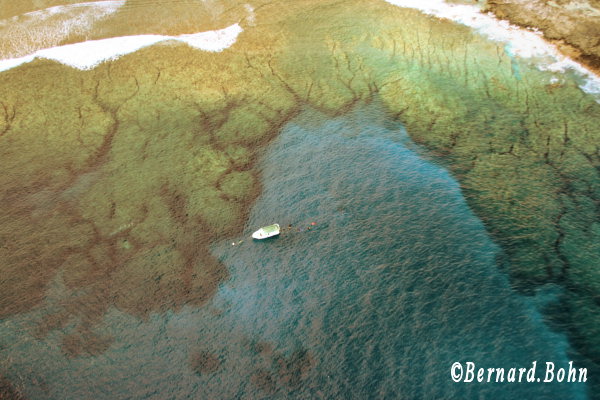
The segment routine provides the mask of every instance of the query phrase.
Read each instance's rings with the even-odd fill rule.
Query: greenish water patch
[[[505,53],[510,57],[511,61],[511,68],[513,75],[517,80],[521,80],[521,78],[519,64],[518,60],[516,60],[511,48],[510,44],[507,44],[504,48]]]

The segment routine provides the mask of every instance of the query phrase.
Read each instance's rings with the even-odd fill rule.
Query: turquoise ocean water
[[[548,329],[536,307],[537,300],[514,293],[497,262],[502,253],[466,204],[456,180],[411,142],[400,124],[391,123],[373,103],[336,118],[327,118],[314,111],[307,111],[288,124],[263,154],[260,166],[264,190],[252,209],[244,234],[213,245],[213,253],[225,264],[231,275],[208,305],[199,309],[187,307],[180,312],[153,316],[145,322],[113,310],[106,316],[101,332],[115,336],[115,342],[103,355],[66,359],[60,351],[60,334],[55,332],[42,341],[24,334],[39,316],[33,313],[0,322],[1,356],[12,360],[7,376],[18,385],[22,384],[29,398],[76,399],[149,398],[153,399],[314,398],[366,399],[469,398],[485,399],[524,398],[586,398],[584,384],[538,384],[454,383],[449,372],[453,362],[473,361],[479,367],[530,367],[532,361],[552,361],[563,367],[571,358],[565,337]],[[280,237],[266,241],[252,241],[249,236],[257,227],[278,221],[285,229]],[[548,288],[545,301],[553,302],[553,288]]]

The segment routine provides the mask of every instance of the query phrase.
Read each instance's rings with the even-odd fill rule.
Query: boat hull
[[[274,224],[274,225],[268,227],[268,228],[272,228],[267,230],[264,228],[262,228],[256,231],[252,234],[252,238],[256,239],[257,240],[261,240],[276,236],[280,234],[280,228],[278,224]]]

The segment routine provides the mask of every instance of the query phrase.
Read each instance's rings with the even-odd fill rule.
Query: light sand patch
[[[171,36],[214,30],[237,23],[243,24],[244,20],[248,15],[247,11],[239,0],[173,0],[167,1],[127,0],[125,6],[109,18],[96,24],[90,38],[91,40],[113,37],[130,36],[144,34],[151,34]]]

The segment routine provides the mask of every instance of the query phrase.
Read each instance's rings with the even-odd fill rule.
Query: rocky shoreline
[[[508,20],[512,23],[524,27],[537,28],[566,55],[587,66],[597,74],[600,74],[600,0],[557,0],[553,1],[539,0],[488,0],[485,10],[494,13],[498,18]]]

